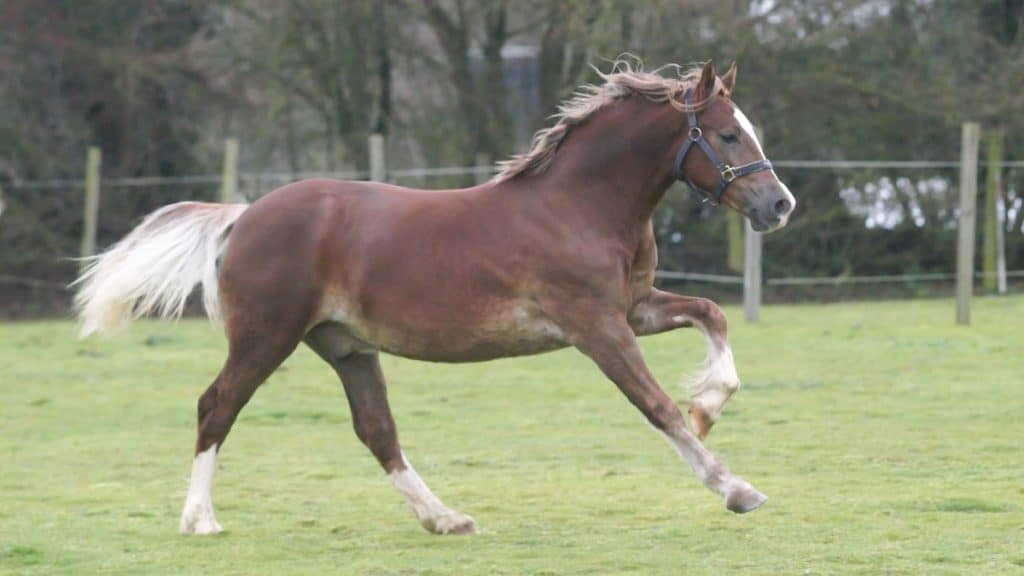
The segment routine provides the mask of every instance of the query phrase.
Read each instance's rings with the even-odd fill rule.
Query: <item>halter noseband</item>
[[[677,154],[674,163],[674,175],[676,179],[684,182],[689,187],[705,196],[704,201],[717,206],[726,187],[737,178],[761,171],[772,170],[772,164],[767,158],[739,166],[732,166],[722,161],[704,137],[701,129],[698,125],[696,114],[692,107],[692,94],[689,88],[684,95],[684,102],[688,110],[689,135]],[[682,172],[682,166],[688,153],[695,143],[702,149],[707,157],[716,167],[720,174],[720,180],[715,189],[709,192],[699,187],[688,177]]]

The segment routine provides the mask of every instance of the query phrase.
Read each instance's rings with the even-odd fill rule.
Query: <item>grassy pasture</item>
[[[405,452],[442,499],[476,518],[484,533],[473,537],[436,537],[423,532],[353,433],[343,393],[329,368],[304,348],[287,361],[244,410],[221,454],[213,498],[225,533],[215,537],[184,537],[175,533],[190,469],[196,399],[218,370],[226,346],[219,330],[198,319],[169,325],[143,321],[113,340],[78,342],[71,322],[0,324],[0,574],[877,574],[1024,574],[1024,297],[977,300],[972,327],[955,327],[953,303],[946,300],[765,308],[761,325],[745,325],[733,309],[732,342],[744,384],[709,439],[708,446],[771,498],[759,512],[737,517],[698,483],[671,450],[585,358],[573,351],[474,365],[432,365],[388,357],[383,361]],[[685,331],[644,339],[643,347],[653,371],[677,399],[684,399],[678,378],[701,359],[699,335]]]

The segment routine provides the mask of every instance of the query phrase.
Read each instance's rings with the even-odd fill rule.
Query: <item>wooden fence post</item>
[[[996,223],[996,263],[997,285],[997,294],[1002,295],[1007,295],[1007,276],[1006,263],[1005,240],[1005,228],[1006,224],[1005,219],[1006,211],[1004,203],[1003,188],[1001,181],[996,201],[996,210],[997,214]]]
[[[986,181],[983,216],[982,220],[983,232],[982,259],[982,284],[985,292],[989,294],[997,293],[997,255],[999,251],[997,246],[999,223],[999,204],[998,199],[1002,185],[1001,178],[1002,136],[996,129],[987,134]]]
[[[728,265],[731,270],[735,272],[740,272],[744,270],[745,263],[744,256],[744,217],[736,211],[728,210],[726,213],[726,225],[728,249]]]
[[[744,308],[744,315],[747,322],[754,323],[759,322],[762,299],[762,234],[753,230],[748,220],[743,218],[745,232],[742,252],[744,276],[743,280],[744,292],[743,296]],[[730,245],[729,252],[730,264],[734,258],[738,258],[740,254],[733,254],[740,251],[739,245],[734,247],[732,243],[732,233],[730,233]],[[755,125],[754,130],[759,140],[763,141],[763,128]]]
[[[227,138],[225,142],[223,165],[221,189],[220,190],[220,202],[229,204],[237,201],[238,189],[238,163],[239,141],[234,138]]]
[[[744,312],[746,321],[751,323],[758,322],[762,297],[762,234],[753,230],[749,222],[745,220],[744,275]]]
[[[387,168],[385,146],[385,138],[383,134],[375,133],[369,136],[369,144],[370,180],[380,182],[385,182],[387,178]]]
[[[93,256],[96,250],[96,244],[100,190],[100,175],[102,155],[99,147],[92,146],[88,148],[86,171],[82,237],[81,241],[80,254],[83,258]]]
[[[977,168],[980,128],[977,123],[969,122],[962,125],[960,180],[960,208],[958,228],[957,269],[956,280],[957,324],[970,324],[970,302],[973,290],[977,180]]]

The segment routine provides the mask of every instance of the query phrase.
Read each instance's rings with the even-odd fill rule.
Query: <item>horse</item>
[[[735,63],[720,77],[711,62],[685,69],[676,65],[651,72],[619,60],[596,83],[584,86],[561,105],[550,126],[537,133],[528,152],[499,163],[493,180],[466,189],[421,191],[378,182],[308,179],[285,185],[248,204],[181,202],[159,208],[107,251],[88,260],[78,280],[75,301],[83,336],[108,332],[144,314],[179,317],[191,292],[199,285],[208,316],[222,319],[229,349],[220,372],[198,400],[197,431],[190,482],[180,522],[181,533],[211,534],[223,531],[214,514],[211,493],[217,455],[239,413],[259,386],[303,342],[335,369],[346,393],[355,430],[426,531],[439,534],[478,533],[476,520],[444,504],[417,473],[400,446],[379,360],[380,352],[431,362],[474,362],[574,347],[589,357],[678,452],[705,486],[725,499],[726,509],[741,514],[760,507],[768,498],[718,460],[701,443],[740,384],[722,310],[710,300],[655,289],[657,255],[651,213],[676,179],[746,216],[754,229],[768,231],[784,227],[795,205],[794,197],[772,170],[749,120],[730,98],[736,78]],[[689,421],[650,374],[636,337],[695,326],[706,340],[707,358],[689,389]]]

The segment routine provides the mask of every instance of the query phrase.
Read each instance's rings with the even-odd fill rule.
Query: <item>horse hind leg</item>
[[[278,326],[266,331],[258,332],[229,325],[229,355],[221,371],[198,401],[198,429],[189,488],[180,521],[179,532],[195,534],[215,534],[223,530],[215,518],[212,503],[212,487],[217,455],[240,411],[250,399],[259,385],[291,354],[300,341],[301,329],[297,326],[291,328]]]
[[[386,385],[380,367],[378,354],[355,340],[341,324],[327,323],[315,327],[305,338],[305,342],[335,369],[343,383],[350,408],[357,437],[368,447],[389,477],[393,485],[404,497],[422,526],[434,534],[457,534],[478,533],[478,527],[471,517],[449,508],[433,493],[404,456],[399,443],[396,426],[388,403]]]

